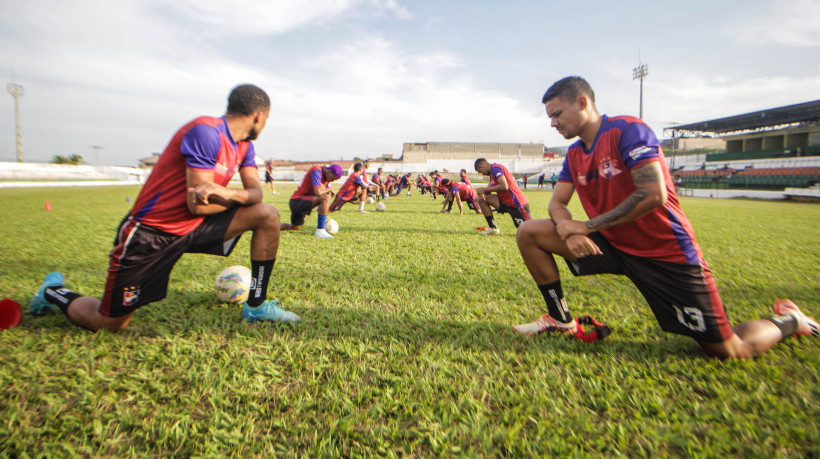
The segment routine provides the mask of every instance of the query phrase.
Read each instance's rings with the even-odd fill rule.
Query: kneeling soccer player
[[[340,178],[343,173],[342,168],[336,164],[328,166],[317,165],[311,166],[300,185],[290,198],[289,205],[291,212],[291,224],[289,229],[298,231],[304,223],[305,217],[311,213],[313,208],[318,207],[317,229],[314,234],[317,237],[328,239],[334,237],[325,230],[325,225],[329,211],[331,194],[330,183]]]
[[[106,329],[115,332],[126,328],[136,309],[165,298],[171,269],[184,253],[203,253],[225,256],[231,253],[243,232],[252,231],[251,252],[252,290],[243,308],[243,319],[252,322],[263,320],[298,322],[298,316],[280,308],[275,300],[267,301],[267,290],[280,240],[280,216],[276,207],[262,203],[263,193],[255,161],[255,150],[252,142],[264,128],[270,111],[270,99],[262,89],[252,85],[241,85],[234,88],[228,98],[227,113],[222,117],[200,117],[188,123],[176,133],[162,154],[130,211],[121,223],[111,252],[107,280],[102,300],[81,295],[66,289],[62,273],[50,273],[30,303],[28,312],[37,315],[60,308],[73,323],[90,330]],[[237,169],[244,189],[227,188],[228,183]]]
[[[542,99],[552,125],[567,139],[580,137],[569,149],[549,206],[551,219],[525,222],[517,232],[518,247],[528,269],[543,295],[548,312],[534,322],[514,327],[521,333],[555,332],[576,337],[580,326],[570,313],[564,298],[554,255],[563,256],[574,276],[608,273],[627,276],[643,295],[664,331],[693,337],[707,355],[725,358],[749,358],[762,353],[785,338],[794,335],[818,335],[818,325],[789,300],[775,301],[773,317],[731,326],[713,277],[696,241],[692,227],[680,206],[662,151],[652,130],[638,118],[601,116],[596,110],[593,89],[581,77],[567,77],[552,85]],[[585,221],[573,220],[567,206],[575,191],[590,219]]]

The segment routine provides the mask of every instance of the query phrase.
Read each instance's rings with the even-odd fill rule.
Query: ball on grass
[[[329,234],[334,235],[338,233],[339,229],[339,224],[333,219],[328,219],[325,224],[325,229]]]
[[[233,305],[244,303],[247,299],[250,291],[251,279],[251,270],[244,266],[232,266],[225,269],[217,276],[215,284],[215,289],[217,297],[222,301]]]

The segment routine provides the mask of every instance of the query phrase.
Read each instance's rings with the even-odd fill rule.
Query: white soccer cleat
[[[547,314],[545,314],[535,321],[527,324],[515,325],[514,330],[522,334],[529,335],[544,333],[560,333],[571,337],[574,336],[577,330],[577,323],[574,318],[572,322],[565,324],[557,321]]]
[[[331,239],[335,237],[333,236],[326,231],[327,230],[323,228],[321,229],[317,229],[313,235],[320,238]]]
[[[774,313],[780,315],[790,315],[796,318],[798,322],[798,329],[795,335],[803,336],[806,335],[811,335],[816,337],[820,336],[820,325],[811,318],[807,316],[789,299],[775,301],[774,306]]]
[[[500,234],[500,229],[498,228],[489,228],[489,227],[483,231],[478,234],[485,235],[496,235]]]

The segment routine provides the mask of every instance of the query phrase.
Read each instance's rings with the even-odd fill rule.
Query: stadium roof
[[[673,130],[678,133],[693,135],[708,133],[725,135],[729,133],[763,131],[783,126],[804,124],[820,121],[820,100],[764,110],[738,115],[706,121],[669,127],[664,130]]]

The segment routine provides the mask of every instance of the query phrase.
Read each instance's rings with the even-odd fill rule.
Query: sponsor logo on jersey
[[[630,151],[629,156],[634,160],[636,160],[642,156],[648,153],[654,152],[656,150],[652,147],[646,146],[641,146]]]

